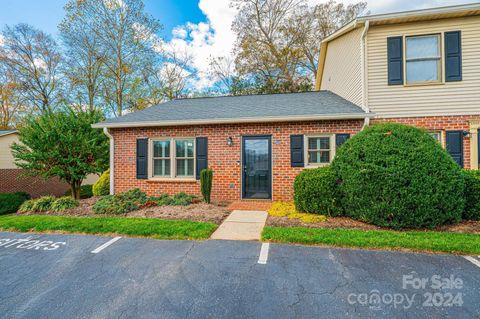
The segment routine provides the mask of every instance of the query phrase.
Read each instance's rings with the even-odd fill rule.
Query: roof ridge
[[[172,99],[175,100],[189,100],[200,99],[221,98],[225,98],[229,97],[232,98],[236,97],[257,96],[266,96],[277,95],[298,94],[312,93],[325,92],[330,92],[327,90],[310,90],[312,91],[291,92],[268,93],[243,94],[239,95],[228,95],[210,96],[190,97]]]

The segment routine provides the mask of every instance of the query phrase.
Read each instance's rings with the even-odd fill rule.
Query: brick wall
[[[146,128],[136,128],[114,129],[111,132],[115,140],[115,193],[138,187],[152,195],[157,195],[163,193],[174,194],[182,191],[193,194],[200,194],[199,181],[152,181],[136,179],[136,159],[135,155],[137,138],[176,137],[208,137],[208,157],[209,165],[214,171],[214,178],[212,196],[213,200],[237,200],[241,198],[241,137],[245,135],[272,135],[272,158],[273,162],[272,171],[273,176],[272,189],[273,200],[291,200],[293,193],[293,183],[295,176],[304,168],[291,168],[290,163],[290,134],[338,133],[349,133],[354,134],[360,131],[364,120],[346,120],[344,121],[294,122],[282,123],[246,124],[212,125]],[[371,123],[391,121],[425,128],[429,130],[442,131],[443,140],[445,136],[445,130],[459,130],[470,131],[470,121],[480,120],[480,116],[440,116],[438,117],[429,117],[378,119],[372,120]],[[470,138],[464,138],[464,158],[465,168],[470,168]],[[235,143],[231,147],[227,146],[226,141],[230,135]]]
[[[20,169],[0,169],[0,193],[7,192],[18,192],[20,191],[29,193],[32,198],[35,198],[46,195],[61,196],[69,189],[69,185],[55,178],[52,178],[46,181],[39,177],[23,176],[24,170]]]
[[[364,120],[345,120],[343,121],[296,122],[280,123],[209,125],[150,128],[137,128],[115,129],[111,130],[115,143],[115,162],[114,175],[115,193],[138,187],[151,195],[157,195],[163,193],[173,194],[182,191],[193,194],[199,194],[199,181],[152,181],[136,179],[136,138],[174,137],[208,137],[208,164],[214,171],[212,199],[217,200],[237,200],[241,198],[241,137],[245,135],[272,135],[272,173],[273,177],[272,186],[272,194],[273,200],[291,200],[293,193],[293,180],[303,168],[292,168],[290,162],[290,135],[295,134],[330,133],[349,133],[354,134],[360,131]],[[226,141],[228,137],[233,137],[233,146],[228,147]]]
[[[445,141],[445,131],[453,131],[457,130],[470,131],[470,121],[480,121],[480,115],[470,115],[468,116],[446,116],[424,117],[391,118],[385,119],[376,119],[370,122],[372,123],[387,122],[396,122],[408,125],[411,125],[427,129],[433,131],[441,131],[443,140]],[[464,153],[464,168],[469,169],[471,165],[471,150],[470,146],[471,138],[466,137],[463,139]],[[445,147],[444,142],[443,145]]]

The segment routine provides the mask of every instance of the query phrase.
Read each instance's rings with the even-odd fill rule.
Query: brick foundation
[[[20,169],[0,169],[0,193],[9,192],[20,192],[20,191],[29,193],[32,198],[40,197],[45,195],[62,196],[66,191],[70,189],[69,184],[62,182],[56,178],[52,178],[48,180],[44,180],[39,177],[23,176],[24,170]]]
[[[115,192],[120,192],[137,187],[152,195],[157,195],[163,193],[174,194],[182,191],[193,194],[200,194],[199,181],[152,181],[136,179],[136,138],[178,137],[208,137],[208,160],[209,166],[214,172],[212,195],[212,200],[241,200],[241,137],[247,135],[272,135],[272,199],[276,201],[281,200],[291,200],[293,195],[293,184],[295,177],[303,168],[292,168],[290,161],[290,134],[338,133],[347,133],[354,134],[360,131],[364,120],[346,120],[339,121],[300,122],[253,124],[240,124],[189,126],[150,128],[137,128],[111,129],[115,141],[114,178]],[[233,146],[227,146],[226,141],[228,137],[233,137]]]

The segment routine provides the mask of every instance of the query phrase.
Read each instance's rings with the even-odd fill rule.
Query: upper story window
[[[440,82],[442,73],[441,64],[441,56],[440,37],[439,33],[434,35],[410,36],[405,38],[406,66],[406,84],[412,84],[426,82]]]

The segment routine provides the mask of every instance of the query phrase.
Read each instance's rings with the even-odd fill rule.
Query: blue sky
[[[63,7],[68,2],[65,0],[0,0],[1,7],[0,14],[0,23],[2,28],[6,24],[10,25],[25,22],[53,35],[58,34],[57,27],[58,23],[62,20],[64,13]],[[197,23],[208,20],[199,8],[199,0],[144,0],[146,11],[161,21],[164,27],[162,34],[168,40],[171,36],[171,31],[175,26],[182,25],[188,22]]]

